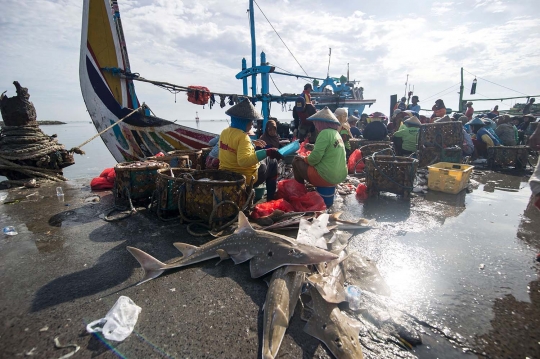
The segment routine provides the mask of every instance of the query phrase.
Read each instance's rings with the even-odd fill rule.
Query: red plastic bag
[[[362,155],[361,150],[357,149],[350,155],[347,166],[349,175],[350,174],[355,173],[355,165],[358,161],[358,163],[356,166],[356,172],[363,172],[365,165],[363,161],[361,161],[362,157]]]
[[[301,184],[294,179],[286,179],[278,182],[277,190],[275,198],[282,198],[290,202],[292,197],[299,197],[307,193],[305,186]]]
[[[298,153],[298,155],[306,157],[312,152],[308,150],[306,150],[305,145],[308,144],[309,144],[309,139],[306,139],[305,141],[301,143],[300,148],[297,153]]]
[[[254,219],[256,219],[267,216],[274,212],[274,210],[278,209],[287,212],[293,212],[294,210],[290,203],[289,203],[283,199],[275,200],[258,204],[255,206],[251,216]]]
[[[90,186],[92,190],[104,190],[111,189],[113,188],[116,175],[114,168],[105,168],[107,169],[103,170],[99,177],[95,178],[91,180]]]
[[[368,198],[367,187],[365,184],[361,183],[360,183],[357,188],[356,191],[356,195],[357,199],[362,200],[364,200]]]
[[[324,200],[320,194],[315,191],[311,191],[313,192],[308,192],[303,195],[299,197],[291,197],[291,203],[295,211],[299,212],[318,211],[322,211],[326,209],[326,204],[325,206]]]

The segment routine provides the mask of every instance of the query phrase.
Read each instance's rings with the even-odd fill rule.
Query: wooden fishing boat
[[[117,2],[108,0],[84,0],[79,75],[83,98],[92,121],[98,131],[102,131],[140,107],[132,79],[114,75],[105,68],[114,68],[129,72],[130,68]],[[149,109],[136,112],[100,136],[115,159],[120,162],[144,159],[160,152],[178,150],[201,149],[209,146],[208,142],[216,135],[208,132],[180,125],[151,115]]]

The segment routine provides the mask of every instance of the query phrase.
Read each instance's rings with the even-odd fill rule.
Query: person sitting
[[[310,182],[312,185],[320,187],[331,187],[343,181],[347,176],[347,167],[345,155],[345,148],[341,137],[337,130],[340,126],[339,121],[327,107],[307,119],[313,122],[319,133],[317,137],[313,151],[306,157],[296,156],[293,161],[293,174],[296,181],[302,184],[306,181]]]
[[[398,109],[402,111],[406,110],[407,109],[406,100],[407,100],[406,97],[402,97],[400,101],[394,107],[394,111]]]
[[[487,154],[487,148],[500,145],[500,143],[487,129],[490,123],[486,123],[479,118],[476,118],[468,123],[474,136],[473,136],[473,142],[475,149],[475,157],[486,156]]]
[[[357,124],[358,129],[362,132],[363,132],[368,123],[368,114],[364,113],[360,116],[360,119],[358,123]],[[357,114],[358,113],[356,109],[355,112],[354,116],[358,117]]]
[[[344,108],[339,108],[335,110],[334,114],[340,123],[340,127],[338,129],[339,134],[340,134],[343,141],[346,152],[346,157],[349,158],[351,151],[351,146],[348,139],[352,138],[352,134],[350,130],[350,127],[347,120],[348,116],[348,111]]]
[[[435,101],[435,105],[432,107],[433,113],[431,116],[431,121],[432,123],[435,118],[442,118],[445,114],[446,116],[446,108],[442,99],[438,99]]]
[[[306,104],[303,110],[296,106],[293,110],[293,117],[295,121],[295,127],[298,123],[297,129],[297,133],[298,139],[302,142],[307,138],[313,139],[315,138],[316,130],[312,123],[306,120],[307,118],[317,112],[316,108],[311,104]]]
[[[383,113],[378,112],[371,114],[368,118],[369,123],[368,123],[363,132],[363,138],[372,141],[382,141],[386,139],[388,134],[387,128],[382,121],[386,118]]]
[[[217,136],[208,142],[210,146],[213,146],[212,150],[209,153],[206,158],[205,163],[205,168],[208,169],[219,169],[219,136]]]
[[[414,112],[419,113],[421,109],[419,104],[418,106],[418,101],[419,103],[418,95],[417,97],[416,95],[411,98],[412,103],[407,106],[407,110],[413,111]]]
[[[421,124],[420,120],[414,116],[407,119],[403,122],[403,126],[399,130],[394,133],[394,139],[398,138],[402,138],[402,144],[398,147],[396,144],[396,153],[399,155],[408,155],[412,154],[417,151],[418,136]]]
[[[416,114],[409,110],[404,111],[396,110],[395,110],[392,116],[391,121],[388,125],[387,128],[388,132],[391,133],[395,132],[401,128],[403,124],[403,121],[407,119],[416,115]]]
[[[277,125],[275,121],[273,120],[268,120],[266,126],[266,128],[264,133],[260,138],[260,140],[264,141],[266,145],[265,148],[277,148],[279,149],[281,147],[279,134],[278,136],[277,131]]]
[[[231,117],[231,125],[222,131],[219,140],[219,169],[231,171],[244,175],[246,179],[246,184],[256,187],[266,181],[267,199],[273,200],[277,185],[277,160],[283,158],[276,148],[272,148],[255,151],[254,145],[247,134],[251,129],[254,121],[262,118],[255,108],[249,100],[244,100],[228,109],[225,113]],[[254,144],[260,147],[266,147],[265,141],[258,141]]]
[[[504,115],[499,118],[498,125],[495,131],[496,134],[500,140],[501,144],[505,146],[516,146],[519,140],[518,131],[516,127],[512,123],[512,118],[508,115]]]
[[[349,116],[347,120],[350,127],[350,131],[353,137],[356,138],[360,138],[361,136],[361,132],[357,126],[359,119],[358,117],[352,115],[350,116]]]
[[[465,112],[465,116],[471,121],[474,113],[474,108],[472,107],[473,103],[469,101],[469,102],[466,103],[466,106],[467,108]]]

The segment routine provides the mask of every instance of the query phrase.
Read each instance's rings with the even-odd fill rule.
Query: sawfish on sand
[[[296,243],[290,238],[278,234],[253,229],[245,215],[240,211],[238,218],[238,228],[233,234],[215,239],[199,247],[184,243],[174,243],[175,247],[182,253],[182,257],[169,263],[164,263],[141,250],[127,246],[128,251],[135,257],[145,271],[145,275],[138,285],[160,276],[165,270],[182,267],[219,257],[220,261],[231,258],[236,265],[250,260],[250,272],[252,278],[258,278],[280,267],[287,265],[306,265],[315,264],[336,259],[337,255],[322,249]]]

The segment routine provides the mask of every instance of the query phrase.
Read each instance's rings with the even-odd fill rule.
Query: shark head
[[[264,249],[252,258],[250,264],[251,277],[256,278],[285,265],[303,265],[316,264],[338,258],[338,256],[325,250],[306,245],[292,243],[285,240],[277,241],[268,241]]]

